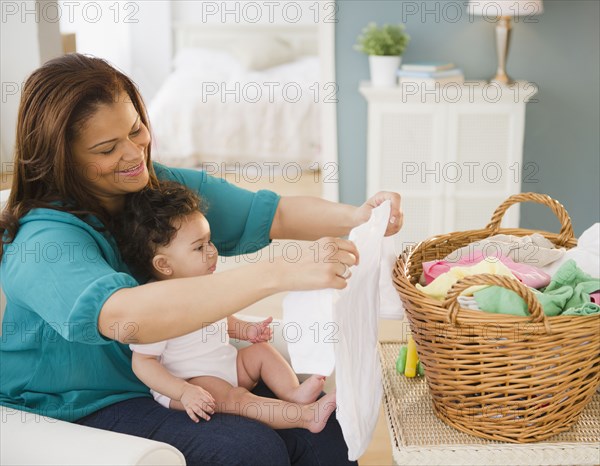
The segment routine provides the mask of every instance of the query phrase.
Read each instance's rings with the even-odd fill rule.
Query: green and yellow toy
[[[401,345],[398,356],[396,360],[396,370],[398,374],[403,374],[407,377],[414,377],[417,375],[421,376],[425,375],[424,367],[418,359],[418,355],[415,342],[411,335],[408,339],[407,345]]]

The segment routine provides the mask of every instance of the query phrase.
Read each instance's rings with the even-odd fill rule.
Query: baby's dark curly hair
[[[133,272],[148,278],[153,277],[153,269],[152,260],[160,246],[166,246],[171,242],[177,231],[173,223],[195,212],[203,212],[205,206],[198,195],[179,183],[166,181],[161,181],[158,188],[147,187],[138,192],[127,194],[124,209],[117,222],[115,234],[122,257]]]

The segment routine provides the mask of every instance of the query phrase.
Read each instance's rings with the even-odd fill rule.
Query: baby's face
[[[185,217],[174,226],[179,228],[176,234],[168,246],[159,248],[156,252],[166,256],[172,272],[171,278],[183,278],[211,274],[215,271],[218,257],[218,251],[210,241],[211,235],[209,223],[201,212],[196,212]]]

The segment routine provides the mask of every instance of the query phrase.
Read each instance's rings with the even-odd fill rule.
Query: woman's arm
[[[371,210],[386,200],[391,200],[391,207],[390,222],[386,231],[386,236],[392,235],[398,232],[402,226],[403,216],[400,206],[400,194],[387,192],[380,192],[371,198],[360,207],[336,203],[313,197],[282,197],[279,202],[270,232],[270,238],[275,239],[287,239],[312,240],[326,236],[346,236],[351,229],[369,220]]]
[[[343,289],[347,281],[341,277],[349,266],[358,263],[358,251],[352,242],[337,238],[324,238],[316,242],[303,247],[299,259],[289,262],[283,257],[242,267],[216,274],[197,277],[166,280],[129,288],[123,288],[111,294],[102,307],[98,320],[98,329],[103,336],[125,343],[151,343],[168,339],[189,333],[226,317],[266,297],[281,291],[304,290],[330,288]]]

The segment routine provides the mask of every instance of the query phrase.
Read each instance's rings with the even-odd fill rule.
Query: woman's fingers
[[[399,193],[384,191],[382,191],[377,193],[366,201],[363,205],[356,210],[355,217],[357,224],[360,224],[368,221],[372,210],[384,202],[389,200],[391,204],[390,217],[386,229],[385,236],[389,236],[398,232],[401,228],[403,224],[403,214],[401,204],[401,197]]]
[[[399,232],[403,225],[403,212],[399,209],[392,209],[390,216],[390,221],[387,226],[385,236],[390,236]]]
[[[358,264],[359,260],[359,253],[355,244],[351,241],[339,238],[326,237],[317,241],[318,246],[318,251],[314,251],[320,255],[315,255],[315,261],[328,263],[335,262],[342,262],[348,264],[349,266]]]
[[[336,275],[346,280],[349,279],[352,274],[351,271],[350,267],[346,264],[341,262],[338,268],[340,269],[339,273],[336,273]]]
[[[294,261],[288,261],[283,258],[283,262],[290,273],[281,274],[287,282],[284,289],[295,290],[309,290],[329,288],[342,289],[346,287],[346,280],[351,276],[350,267],[359,264],[359,253],[355,243],[346,239],[326,237],[314,242],[302,245],[300,260],[297,256]]]

